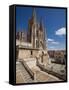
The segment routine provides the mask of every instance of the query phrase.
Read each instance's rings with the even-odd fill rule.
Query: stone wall
[[[33,58],[37,56],[39,50],[31,49],[22,48],[20,49],[19,50],[18,58],[20,59],[24,59],[31,58],[33,57]]]
[[[37,57],[39,61],[39,62],[45,65],[49,62],[49,58],[47,53],[42,54],[42,51],[38,49],[25,48],[19,48],[18,55],[18,60],[21,59],[26,61],[30,61],[29,63],[34,63],[32,62],[31,61],[32,60],[33,61],[34,60],[35,61],[33,58],[37,59],[35,58]]]
[[[43,56],[43,61],[44,65],[45,65],[49,64],[49,58],[47,54]]]
[[[23,49],[19,49],[18,59],[19,58],[20,59],[29,58],[30,56],[30,51],[28,50]]]

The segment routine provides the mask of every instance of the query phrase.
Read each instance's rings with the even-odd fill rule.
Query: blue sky
[[[66,49],[66,9],[62,9],[48,8],[35,8],[36,12],[36,16],[38,23],[42,18],[43,22],[47,35],[47,46],[49,50],[58,50],[62,49],[60,50]],[[16,7],[16,31],[23,31],[23,30],[27,31],[28,29],[28,21],[32,16],[33,8],[31,7]]]

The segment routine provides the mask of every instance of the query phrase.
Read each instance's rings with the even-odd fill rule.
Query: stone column
[[[36,72],[34,72],[34,82],[36,82]]]

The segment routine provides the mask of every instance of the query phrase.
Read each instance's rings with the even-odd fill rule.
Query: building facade
[[[45,36],[45,28],[44,28],[42,20],[39,22],[38,22],[36,18],[36,13],[34,8],[33,10],[32,17],[29,19],[28,24],[28,28],[27,33],[24,34],[23,32],[19,32],[19,34],[17,31],[16,38],[16,47],[19,49],[17,49],[19,54],[17,54],[19,59],[33,58],[31,57],[35,58],[38,57],[42,63],[46,64],[47,61],[48,63],[48,59],[49,57],[47,51],[46,41]],[[23,46],[27,45],[26,46],[26,47]]]

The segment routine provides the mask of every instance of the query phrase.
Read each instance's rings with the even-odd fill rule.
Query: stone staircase
[[[20,76],[18,77],[22,77],[24,83],[32,83],[33,81],[31,77],[25,68],[22,64],[21,62],[17,62],[16,67],[16,75],[20,73]],[[17,80],[16,79],[16,81],[17,81]]]
[[[20,62],[16,62],[16,83],[29,83],[42,82],[47,82],[51,81],[49,82],[56,81],[62,81],[60,79],[50,74],[49,74],[46,72],[42,70],[37,66],[35,66],[31,68],[32,72],[34,72],[34,79],[31,78],[31,76],[21,61]]]

